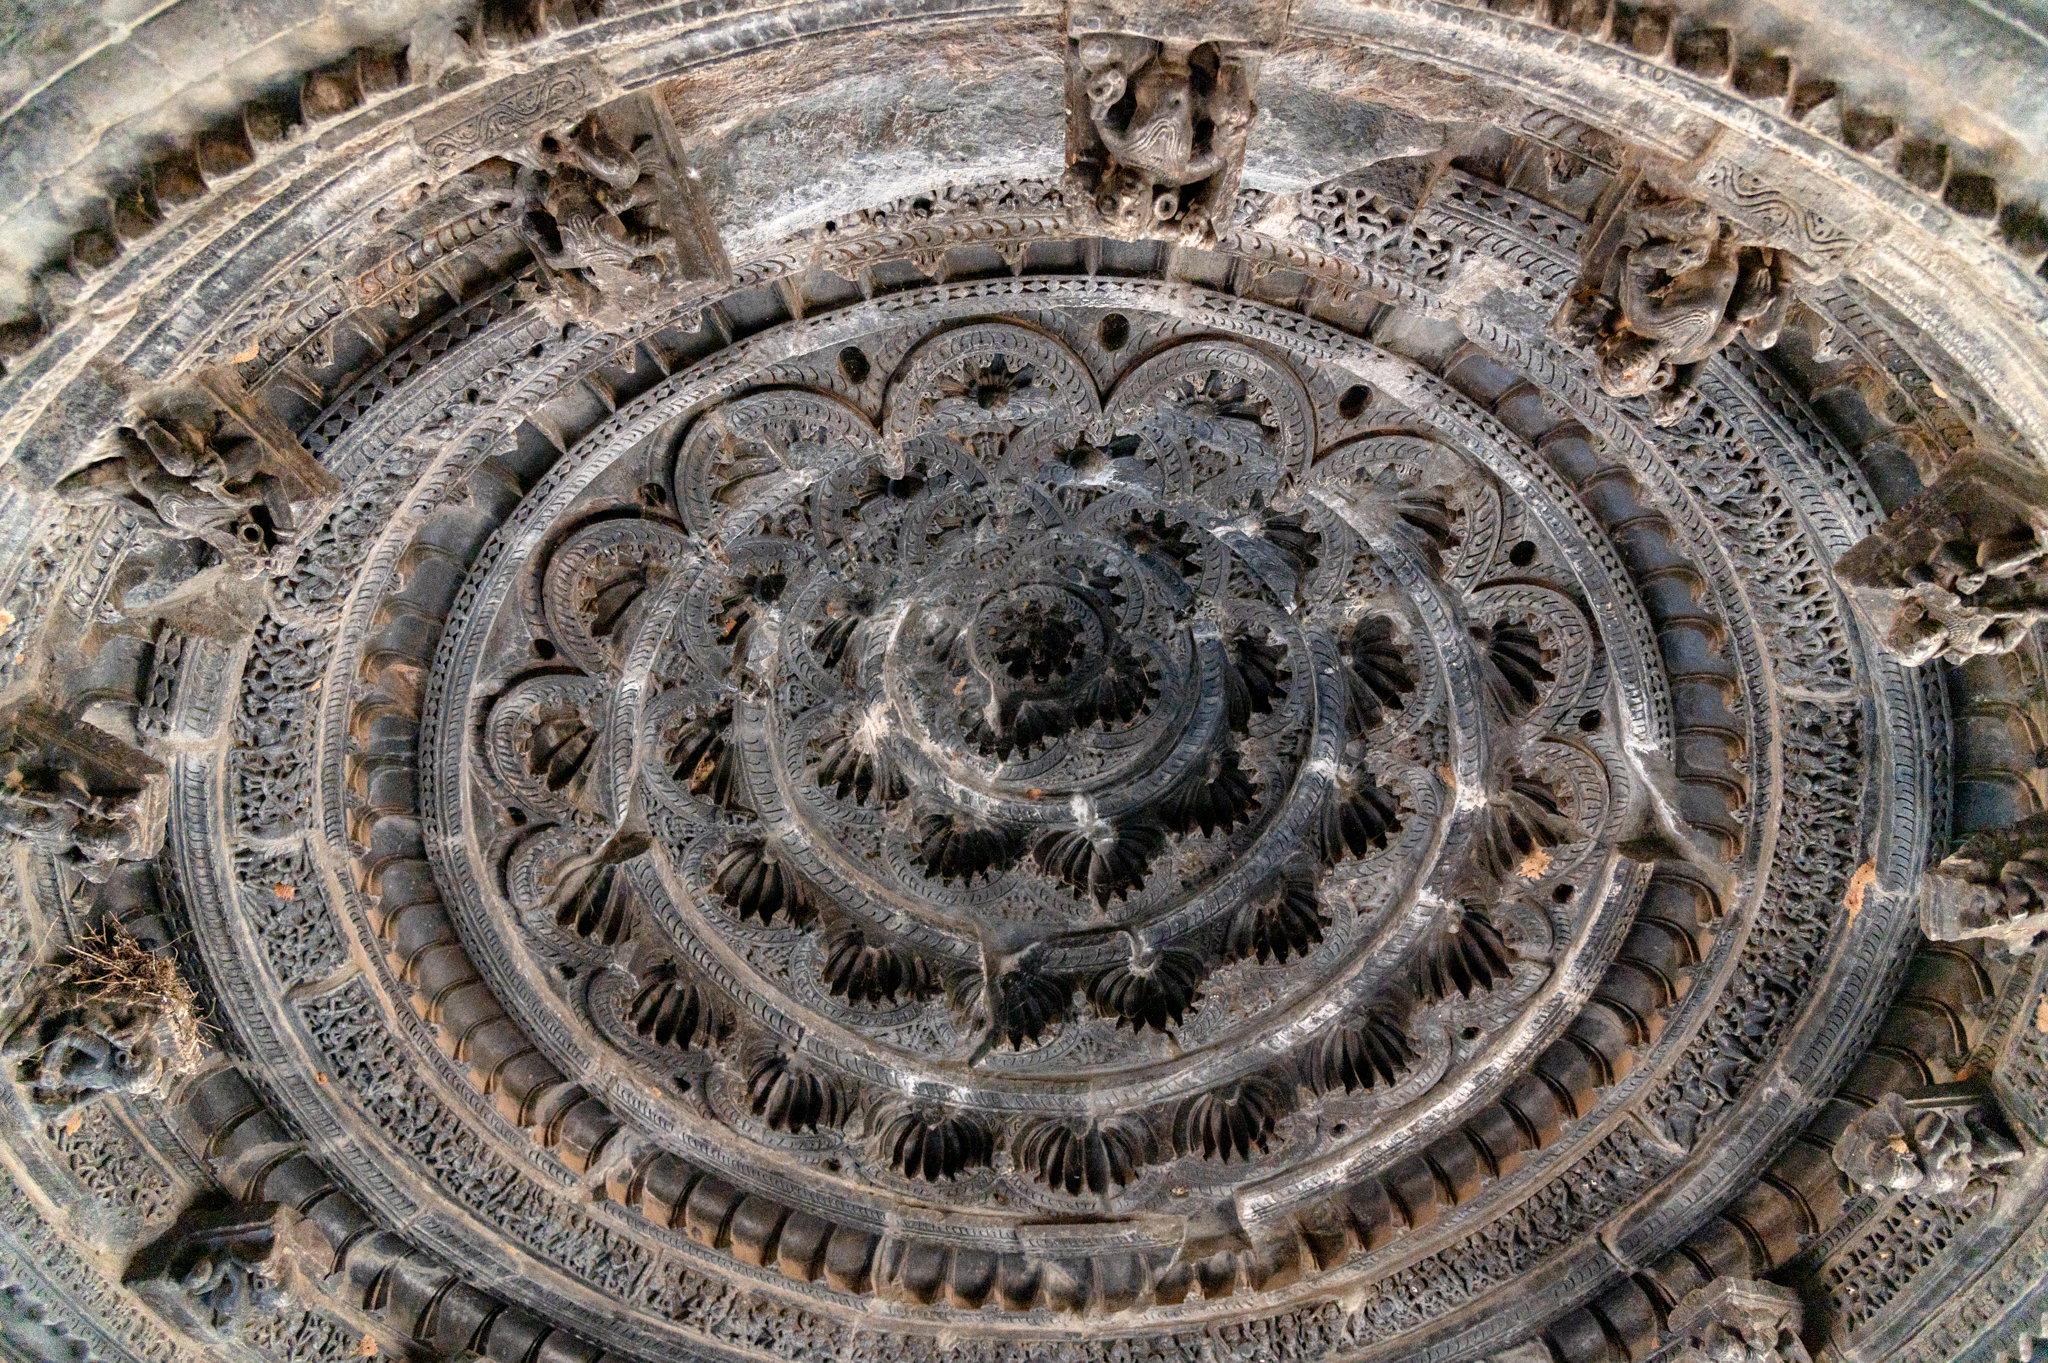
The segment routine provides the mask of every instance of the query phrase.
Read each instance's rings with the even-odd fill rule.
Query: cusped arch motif
[[[1314,450],[1317,411],[1299,359],[1224,336],[1106,355],[1099,313],[1082,310],[1048,332],[979,319],[865,351],[907,354],[884,399],[892,409],[948,411],[968,365],[994,366],[1033,397],[867,447],[788,439],[741,472],[756,491],[705,501],[677,560],[694,566],[652,590],[604,673],[608,790],[558,852],[578,887],[614,852],[630,921],[613,958],[654,990],[684,962],[736,1027],[679,1057],[704,1098],[607,1108],[640,1161],[704,1158],[702,1139],[669,1144],[707,1120],[798,1164],[778,1215],[884,1215],[860,1182],[916,1175],[920,1197],[1007,1239],[1017,1206],[1075,1217],[1074,1249],[1038,1230],[1027,1260],[1126,1275],[1137,1303],[1171,1304],[1193,1262],[1164,1238],[1109,1255],[1088,1248],[1090,1215],[1143,1216],[1256,1179],[1276,1205],[1316,1217],[1322,1170],[1370,1156],[1375,1131],[1439,1087],[1540,1046],[1572,1022],[1564,981],[1595,978],[1602,944],[1625,936],[1642,882],[1614,880],[1614,841],[1643,814],[1628,772],[1606,652],[1545,522],[1582,534],[1390,403],[1378,409],[1385,434]],[[493,614],[459,615],[437,746],[476,775],[439,786],[466,806],[427,811],[431,828],[526,826],[543,810],[450,740],[498,709],[494,639],[527,639],[586,608],[545,584],[537,609],[485,586]],[[773,386],[718,400],[675,421],[678,480],[743,421],[756,432],[842,400]],[[658,540],[630,457],[545,495],[553,517]],[[556,945],[559,924],[615,920],[562,904],[544,932],[476,943],[486,958],[531,960],[503,980],[558,979],[578,955]],[[514,1011],[622,1037],[572,986],[534,995],[516,983]],[[1488,646],[1517,648],[1521,704],[1500,705]],[[1256,1253],[1227,1271],[1209,1262],[1204,1300],[1257,1285]],[[560,555],[577,545],[534,521],[523,532]],[[965,1125],[892,1094],[944,1096]],[[923,404],[901,377],[929,372],[941,399]],[[1351,387],[1308,366],[1325,406]],[[1299,1039],[1283,1050],[1257,1040],[1279,1018]],[[1342,1045],[1378,1080],[1343,1083]],[[463,922],[508,921],[476,901]],[[1016,1310],[1057,1300],[1017,1289]]]

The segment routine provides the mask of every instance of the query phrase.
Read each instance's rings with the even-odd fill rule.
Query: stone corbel
[[[339,484],[260,397],[249,392],[230,368],[211,368],[192,375],[187,389],[142,403],[99,456],[60,480],[54,490],[61,499],[82,505],[122,505],[138,516],[145,530],[165,540],[198,540],[228,561],[262,567],[277,549],[321,516],[339,493]]]
[[[282,1213],[276,1203],[243,1203],[214,1194],[186,1209],[169,1231],[136,1254],[122,1280],[188,1332],[206,1339],[225,1336],[248,1317],[278,1305],[284,1294],[272,1263]]]
[[[137,403],[130,417],[87,462],[55,483],[53,493],[73,505],[118,507],[134,517],[145,543],[121,568],[112,615],[136,632],[167,623],[190,635],[232,640],[246,633],[262,610],[258,578],[279,565],[283,552],[326,515],[340,494],[340,485],[260,396],[247,390],[231,367],[202,369],[180,385]]]
[[[1281,38],[1288,9],[1270,0],[1238,0],[1214,5],[1187,0],[1100,0],[1071,7],[1068,25],[1068,166],[1077,200],[1092,204],[1101,231],[1128,239],[1152,236],[1199,245],[1211,243],[1234,209],[1249,129],[1257,108],[1253,96],[1261,57]]]
[[[1860,1192],[1882,1197],[1908,1192],[1965,1209],[1993,1200],[2007,1168],[2026,1154],[1988,1079],[1982,1077],[1886,1095],[1848,1126],[1834,1144],[1833,1162]]]
[[[1836,573],[1873,628],[1882,647],[1906,666],[1917,666],[1938,657],[1957,664],[1975,656],[2013,651],[2048,611],[2048,476],[2005,459],[1980,455],[1962,460],[1902,506],[1836,562]]]
[[[726,283],[731,267],[695,169],[689,165],[672,115],[660,94],[643,92],[593,111],[574,124],[538,135],[511,156],[522,164],[515,191],[518,228],[535,260],[535,297],[561,319],[615,331],[637,319],[662,316]]]
[[[1920,879],[1916,895],[1923,934],[1932,940],[1954,942],[1981,938],[2013,954],[2048,944],[2048,814],[2036,814],[2010,826],[1978,832]]]
[[[22,837],[71,863],[87,880],[102,881],[118,862],[151,860],[161,848],[168,813],[169,779],[164,766],[147,754],[38,700],[27,700],[0,714],[0,828]]]
[[[1669,1332],[1679,1343],[1674,1363],[1812,1363],[1800,1336],[1803,1322],[1801,1300],[1794,1290],[1772,1283],[1742,1278],[1720,1278],[1687,1294],[1670,1312]]]
[[[70,963],[45,983],[0,1041],[0,1055],[23,1090],[28,1106],[46,1121],[58,1121],[106,1097],[158,1097],[197,1064],[202,1043],[192,997],[170,956],[146,949],[122,927],[111,925],[73,946]]]
[[[1603,194],[1583,239],[1581,274],[1550,327],[1556,337],[1591,353],[1596,380],[1609,396],[1644,398],[1657,425],[1676,425],[1687,419],[1699,402],[1694,383],[1699,369],[1738,337],[1760,351],[1775,347],[1789,318],[1797,286],[1825,273],[1778,237],[1746,227],[1703,203],[1656,185],[1638,162],[1629,164]]]

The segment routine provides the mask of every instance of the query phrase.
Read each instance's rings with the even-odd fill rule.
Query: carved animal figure
[[[1249,74],[1240,60],[1226,56],[1213,44],[1164,43],[1112,35],[1094,35],[1082,41],[1076,54],[1087,76],[1088,123],[1105,156],[1095,184],[1098,211],[1128,232],[1149,225],[1182,224],[1197,238],[1213,235],[1216,215],[1233,199],[1247,131],[1255,111]]]
[[[1698,367],[1740,335],[1760,350],[1776,346],[1792,299],[1796,262],[1783,252],[1742,242],[1735,229],[1702,204],[1681,201],[1640,207],[1631,215],[1610,271],[1615,297],[1597,299],[1591,310],[1605,315],[1594,328],[1597,376],[1604,390],[1617,397],[1649,397],[1655,421],[1664,426],[1684,420],[1698,399],[1693,386]]]
[[[264,450],[256,440],[225,441],[218,431],[202,431],[181,422],[146,419],[116,432],[110,452],[63,478],[55,487],[56,495],[69,503],[84,506],[121,505],[142,517],[144,528],[165,538],[201,540],[225,560],[243,561],[266,552],[271,535],[253,513],[267,502],[272,480],[263,468]]]

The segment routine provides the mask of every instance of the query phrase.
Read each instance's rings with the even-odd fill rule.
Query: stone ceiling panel
[[[2040,215],[2002,197],[2032,172],[1936,141],[1800,49],[1663,10],[1575,5],[1133,4],[661,9],[494,5],[319,61],[107,183],[4,333],[0,566],[0,1356],[40,1359],[961,1360],[1987,1359],[2026,1355],[2043,1314],[2048,706],[2037,627],[2048,615]],[[23,164],[67,154],[27,130],[33,99],[0,125]]]

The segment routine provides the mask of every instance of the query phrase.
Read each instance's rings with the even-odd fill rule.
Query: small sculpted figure
[[[1996,1194],[1998,1170],[2022,1157],[2020,1147],[2000,1129],[2003,1124],[1982,1094],[1960,1093],[1951,1101],[1890,1093],[1857,1118],[1835,1143],[1834,1162],[1859,1190],[1873,1194],[1912,1193],[1967,1208],[1989,1200]]]
[[[515,183],[522,233],[550,281],[556,309],[587,320],[628,311],[693,276],[686,267],[674,219],[683,169],[671,164],[659,139],[645,136],[630,146],[595,112],[567,131],[542,136],[524,156]]]
[[[1991,455],[1976,455],[1957,461],[1920,493],[1904,503],[1837,561],[1836,571],[1888,652],[1909,667],[1940,658],[1959,665],[1972,657],[2009,652],[2021,645],[2048,613],[2042,566],[2048,559],[2048,478],[2017,461]]]
[[[2048,943],[2048,815],[2036,814],[2009,826],[1978,832],[1923,877],[1919,889],[1922,931],[1933,940],[1960,941],[1982,937],[2015,954]]]
[[[160,763],[108,734],[39,702],[24,702],[0,717],[0,831],[12,832],[63,859],[88,881],[101,881],[118,862],[149,859],[160,846],[167,807],[167,777]]]
[[[1596,375],[1603,389],[1612,396],[1648,398],[1657,424],[1670,426],[1684,420],[1698,401],[1693,385],[1699,367],[1740,335],[1760,350],[1776,346],[1785,323],[1800,265],[1787,253],[1743,240],[1735,227],[1701,203],[1677,200],[1632,209],[1601,289],[1580,295],[1571,306],[1566,332],[1594,349]]]
[[[236,439],[219,429],[203,429],[176,419],[143,418],[117,430],[106,453],[59,481],[54,492],[65,501],[82,506],[121,505],[139,516],[145,529],[163,538],[200,540],[224,560],[239,563],[263,557],[274,540],[259,511],[266,508],[271,481],[264,467],[264,447],[254,439]]]
[[[0,1058],[10,1062],[32,1108],[45,1120],[57,1121],[104,1097],[155,1095],[198,1062],[199,1043],[191,996],[169,957],[147,951],[120,929],[111,929],[77,948],[77,958],[39,993],[0,1043]]]
[[[281,1305],[286,1296],[278,1269],[278,1237],[281,1224],[290,1214],[271,1203],[245,1203],[208,1193],[188,1208],[162,1237],[137,1252],[122,1280],[168,1316],[203,1338],[227,1336],[252,1316]]]
[[[1251,92],[1251,73],[1244,61],[1213,43],[1161,42],[1120,34],[1091,34],[1080,39],[1075,52],[1084,77],[1089,148],[1084,160],[1093,169],[1096,210],[1119,231],[1132,234],[1173,227],[1192,240],[1210,240],[1234,199],[1247,134],[1256,108]]]
[[[1811,1363],[1810,1354],[1801,1339],[1802,1305],[1796,1292],[1772,1283],[1739,1278],[1720,1278],[1687,1294],[1670,1313],[1671,1334],[1682,1342],[1676,1356],[1679,1363]]]

